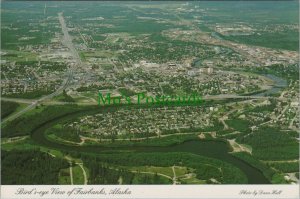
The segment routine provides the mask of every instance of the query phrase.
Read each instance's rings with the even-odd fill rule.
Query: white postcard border
[[[1,199],[36,199],[40,198],[47,199],[77,199],[81,198],[94,199],[135,199],[158,198],[162,199],[169,198],[180,199],[178,198],[195,199],[200,199],[204,198],[209,199],[216,198],[241,199],[256,198],[269,199],[286,198],[293,199],[299,198],[299,185],[1,185]]]

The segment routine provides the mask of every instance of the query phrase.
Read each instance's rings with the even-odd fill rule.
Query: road
[[[80,57],[76,49],[68,32],[68,30],[65,21],[63,17],[63,13],[59,13],[58,15],[59,17],[59,21],[62,29],[63,35],[62,44],[66,46],[70,51],[73,57],[75,64],[73,67],[70,67],[68,69],[66,73],[66,77],[60,87],[54,92],[48,95],[44,96],[39,99],[32,101],[30,105],[16,113],[6,118],[2,121],[2,124],[8,121],[14,120],[15,119],[19,117],[28,111],[33,109],[39,104],[56,96],[62,93],[64,89],[68,88],[68,87],[70,83],[73,78],[73,68],[74,66],[79,68],[82,64]]]
[[[231,94],[232,95],[220,94],[222,95],[217,95],[205,96],[201,99],[206,100],[213,100],[232,99],[246,99],[244,100],[251,99],[269,99],[274,97],[262,96],[243,96]],[[76,103],[69,102],[51,101],[47,97],[47,101],[46,99],[43,99],[43,103],[45,104],[54,105],[64,105],[68,104],[87,105],[94,105],[98,103],[97,101],[93,102],[94,103],[88,102],[74,102]],[[3,97],[0,99],[4,101],[8,101],[26,104],[31,104],[35,102],[37,102],[41,103],[42,98],[39,100],[32,99],[14,98]],[[281,98],[281,100],[286,101],[286,98]],[[52,92],[51,96],[53,94]],[[280,98],[275,98],[278,99]]]
[[[72,39],[68,32],[68,29],[65,22],[63,15],[63,13],[59,13],[58,15],[59,17],[59,21],[61,25],[62,31],[64,36],[62,42],[66,47],[68,47],[72,55],[75,60],[76,64],[80,66],[82,63],[79,55],[73,43],[72,44]]]
[[[172,166],[173,176],[173,183],[174,185],[178,184],[175,170],[175,166]]]
[[[289,129],[291,129],[297,131],[298,129],[294,126],[293,125],[293,124],[296,118],[297,120],[298,116],[296,114],[293,119],[290,121],[289,125]]]
[[[299,159],[294,159],[290,160],[268,160],[262,162],[269,163],[286,163],[299,162]]]
[[[6,144],[16,142],[20,142],[18,141],[24,140],[30,137],[28,136],[17,136],[15,137],[11,137],[4,141],[3,140],[2,138],[1,143],[2,144]]]
[[[246,152],[252,155],[252,148],[248,148],[241,144],[237,143],[235,139],[227,139],[227,140],[233,149],[232,153],[233,152]]]
[[[226,125],[224,118],[223,117],[218,120],[223,124],[224,128],[224,130],[230,129],[229,128],[227,124]]]
[[[48,101],[52,98],[62,93],[64,89],[68,87],[69,82],[73,79],[72,71],[71,69],[68,73],[68,77],[67,78],[64,82],[61,87],[54,92],[37,100],[24,99],[14,98],[4,98],[6,97],[1,98],[1,100],[6,101],[11,101],[21,103],[25,103],[30,104],[30,105],[18,112],[9,116],[2,121],[2,124],[8,121],[15,119],[28,111],[33,109],[34,108],[39,104],[44,103],[42,104],[55,105],[65,105],[69,104],[86,105],[96,105],[97,103],[98,102],[88,103],[76,103],[64,102]],[[219,95],[207,96],[203,97],[203,100],[214,100],[235,99],[246,99],[244,100],[251,99],[271,99],[275,97],[261,96],[244,96],[228,94],[223,94]],[[276,98],[277,100],[281,100],[286,101],[286,98]]]
[[[76,163],[78,166],[79,164],[79,166],[82,170],[84,178],[84,185],[87,185],[88,180],[87,179],[87,175],[82,163]]]
[[[69,162],[70,166],[69,168],[70,172],[70,177],[71,185],[75,184],[73,182],[73,175],[72,166],[72,162]]]

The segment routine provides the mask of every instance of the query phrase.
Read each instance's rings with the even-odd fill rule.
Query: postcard
[[[299,1],[226,1],[138,1],[44,1],[6,0],[1,2],[1,199],[83,199],[208,198],[284,198],[295,199],[299,197]]]

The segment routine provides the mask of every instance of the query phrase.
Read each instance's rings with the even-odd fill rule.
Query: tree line
[[[48,154],[37,150],[17,150],[7,151],[1,150],[1,170],[2,184],[9,185],[19,185],[50,184],[58,184],[58,177],[60,169],[66,168],[70,167],[67,161],[63,159],[55,158]]]

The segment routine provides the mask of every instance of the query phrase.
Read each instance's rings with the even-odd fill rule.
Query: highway
[[[63,15],[63,13],[59,13],[58,15],[59,17],[59,21],[61,25],[62,31],[64,36],[62,42],[66,47],[68,47],[73,57],[74,58],[77,65],[78,66],[80,66],[82,63],[79,55],[73,43],[72,44],[72,39],[68,32],[68,29],[65,22]]]
[[[63,17],[63,13],[59,13],[58,15],[63,34],[62,43],[64,45],[69,49],[73,57],[75,64],[73,67],[69,67],[67,72],[66,73],[66,77],[60,87],[54,92],[48,95],[41,97],[40,99],[34,100],[25,108],[6,118],[2,121],[2,124],[8,121],[14,120],[15,119],[19,117],[28,111],[33,109],[39,104],[56,96],[62,93],[64,89],[68,88],[69,85],[73,78],[73,72],[74,66],[79,68],[82,64],[80,57],[77,51],[72,42],[72,39],[69,34],[68,31],[65,21]],[[27,102],[29,102],[24,99],[21,100],[23,100]],[[19,98],[16,102],[20,100]]]
[[[85,105],[95,105],[99,104],[95,101],[96,102],[68,102],[54,101],[48,100],[51,98],[42,98],[39,100],[30,99],[14,98],[2,97],[1,100],[6,101],[21,103],[26,104],[40,103],[43,102],[43,104],[48,105],[66,105],[70,104]],[[242,99],[246,100],[255,99],[272,99],[272,98],[276,99],[280,101],[287,101],[287,99],[285,98],[279,98],[268,96],[245,96],[230,94],[219,94],[221,95],[217,95],[205,96],[201,98],[204,100],[215,100],[234,99]],[[54,93],[50,94],[52,95],[56,94]],[[51,95],[46,96],[47,97]]]
[[[48,95],[44,96],[39,99],[30,100],[28,99],[6,98],[2,98],[2,100],[7,101],[12,101],[16,102],[29,104],[27,107],[11,115],[3,120],[2,123],[15,119],[22,115],[28,111],[33,109],[39,104],[43,103],[44,104],[50,104],[54,105],[55,104],[60,105],[69,104],[73,104],[75,103],[64,102],[60,102],[50,101],[50,99],[62,93],[64,89],[68,88],[73,78],[73,73],[76,68],[84,67],[81,60],[79,54],[76,49],[69,34],[67,26],[62,13],[58,13],[58,16],[62,31],[63,35],[61,43],[66,46],[69,50],[73,58],[74,64],[69,67],[66,73],[66,77],[60,87],[54,92]],[[212,96],[203,96],[203,100],[212,100],[235,99],[269,99],[274,97],[256,96],[254,95],[250,96],[228,95],[214,95]],[[95,105],[96,103],[76,103],[83,105]],[[282,101],[287,99],[281,98],[275,98]]]

